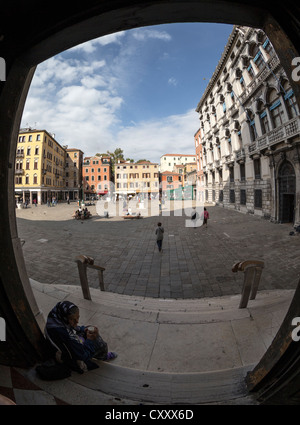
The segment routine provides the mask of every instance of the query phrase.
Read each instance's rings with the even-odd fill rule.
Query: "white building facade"
[[[251,28],[235,26],[229,38],[217,67],[196,109],[199,114],[200,126],[198,139],[202,146],[201,163],[199,167],[204,172],[205,201],[215,203],[247,213],[256,214],[275,222],[300,224],[300,125],[299,110],[287,77],[270,42],[263,31]]]
[[[165,154],[160,157],[160,170],[158,170],[162,173],[166,171],[174,172],[173,171],[175,165],[187,165],[185,164],[196,162],[196,155],[194,154]]]

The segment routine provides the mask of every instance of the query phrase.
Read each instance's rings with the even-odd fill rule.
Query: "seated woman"
[[[86,208],[84,210],[84,216],[85,218],[89,218],[91,215],[90,211]]]
[[[80,217],[79,209],[78,211],[77,209],[73,215],[75,218],[75,219],[79,219]]]
[[[79,308],[74,304],[68,301],[58,302],[50,312],[48,316],[45,328],[45,334],[46,338],[50,343],[55,357],[58,362],[67,364],[71,369],[81,373],[98,367],[99,366],[91,360],[94,358],[107,361],[116,358],[118,354],[108,351],[107,343],[100,337],[97,327],[82,326],[78,326],[79,316]]]

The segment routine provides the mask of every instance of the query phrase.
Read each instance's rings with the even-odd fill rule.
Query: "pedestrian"
[[[162,250],[162,246],[164,234],[164,228],[162,227],[162,223],[159,222],[157,225],[158,226],[156,230],[157,245],[158,247],[159,252],[163,251]]]
[[[106,361],[115,359],[118,355],[113,352],[108,352],[108,348],[107,344],[100,336],[97,327],[93,326],[78,326],[79,316],[79,308],[68,300],[57,303],[48,315],[45,330],[45,335],[53,350],[55,358],[59,363],[64,363],[72,369],[80,373],[99,367],[92,360],[92,358]]]
[[[205,207],[204,206],[203,217],[203,227],[204,225],[206,229],[207,227],[207,222],[209,218],[209,214]]]
[[[37,203],[36,199],[33,199],[33,202],[36,208],[37,205]]]

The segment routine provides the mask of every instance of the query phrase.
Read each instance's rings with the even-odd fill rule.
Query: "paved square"
[[[29,277],[43,283],[80,285],[78,270],[74,260],[77,255],[82,254],[94,257],[95,264],[105,267],[104,280],[106,291],[129,295],[137,295],[158,298],[197,298],[239,294],[242,288],[243,273],[234,273],[230,270],[235,262],[250,259],[264,260],[265,264],[259,289],[295,289],[299,279],[300,234],[288,235],[293,229],[291,224],[275,224],[253,215],[246,215],[234,210],[225,209],[217,206],[207,206],[210,216],[208,227],[186,227],[187,217],[182,213],[180,201],[171,204],[171,212],[163,209],[161,217],[151,216],[138,220],[126,220],[119,216],[106,218],[97,215],[95,206],[88,207],[93,215],[91,219],[81,221],[72,219],[72,213],[78,208],[76,204],[60,204],[50,208],[44,205],[33,208],[16,210],[19,237],[25,240],[23,251]],[[157,250],[155,232],[158,220],[162,222],[165,230],[162,253]],[[98,276],[95,270],[88,269],[88,278],[91,287],[98,287]]]

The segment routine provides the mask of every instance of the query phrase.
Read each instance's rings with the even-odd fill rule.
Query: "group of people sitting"
[[[86,219],[91,217],[92,215],[88,209],[86,208],[83,209],[79,208],[73,215],[74,218],[77,219]]]

